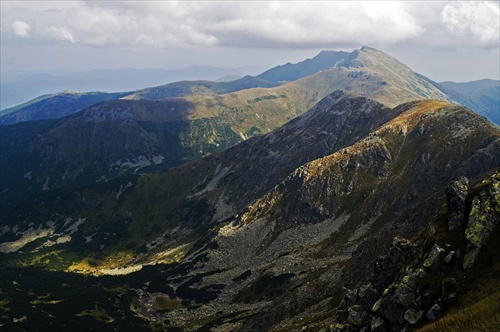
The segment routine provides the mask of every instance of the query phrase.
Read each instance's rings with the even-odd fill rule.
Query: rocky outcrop
[[[378,257],[373,267],[373,274],[370,280],[353,290],[348,290],[340,304],[336,314],[337,324],[330,328],[334,331],[398,331],[440,318],[448,306],[456,302],[460,292],[461,284],[467,277],[467,271],[474,267],[477,257],[481,255],[481,249],[488,241],[500,222],[500,171],[494,171],[478,182],[470,185],[467,178],[462,178],[452,183],[447,191],[447,206],[427,227],[425,232],[412,241],[396,237],[387,255]],[[465,255],[459,254],[465,250]]]
[[[470,210],[467,223],[467,227],[465,233],[465,238],[467,242],[463,264],[464,269],[472,268],[483,246],[489,239],[495,229],[500,223],[500,173],[496,173],[496,177],[489,178],[482,181],[474,188],[476,192],[472,198],[470,204]]]

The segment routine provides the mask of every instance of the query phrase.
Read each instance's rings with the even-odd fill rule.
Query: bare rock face
[[[462,226],[465,219],[464,213],[466,201],[465,201],[468,189],[469,184],[468,179],[464,177],[452,183],[452,185],[448,188],[447,193],[447,202],[449,214],[448,218],[449,222],[448,229],[453,230]]]
[[[461,288],[459,276],[463,276],[469,269],[473,268],[477,258],[482,254],[481,248],[487,244],[500,221],[500,193],[499,189],[500,171],[493,171],[483,179],[471,184],[467,178],[462,178],[452,183],[447,190],[447,211],[442,213],[441,221],[433,221],[428,224],[426,233],[413,241],[409,246],[400,246],[401,239],[397,239],[387,254],[378,258],[374,265],[372,281],[375,287],[370,282],[348,292],[340,306],[336,316],[338,323],[332,330],[337,331],[342,330],[357,331],[371,326],[371,331],[395,331],[433,321],[441,317],[449,305],[453,304],[457,297],[457,292]],[[374,300],[366,291],[368,286],[379,297]],[[444,230],[447,238],[436,241],[436,235]],[[353,319],[352,311],[356,313],[355,317],[364,319]],[[465,256],[460,256],[460,252],[465,249]],[[347,317],[338,313],[349,312]],[[458,220],[456,216],[463,216],[463,220]]]
[[[490,236],[500,223],[500,173],[496,173],[495,176],[484,180],[474,188],[478,193],[472,198],[465,236],[467,244],[463,261],[463,267],[466,269],[473,267],[477,256],[480,254],[482,246],[489,240]]]

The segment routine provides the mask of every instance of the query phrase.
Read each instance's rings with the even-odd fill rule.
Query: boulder
[[[436,320],[440,317],[442,313],[442,309],[438,304],[434,304],[431,308],[427,313],[426,316],[428,320],[432,321]]]
[[[427,257],[423,263],[423,267],[429,270],[435,270],[439,267],[439,262],[446,251],[436,243],[435,243],[431,249]]]
[[[409,309],[405,311],[404,316],[405,321],[412,325],[419,323],[419,322],[423,316],[424,312],[424,311],[421,310]]]
[[[365,310],[359,305],[355,305],[351,307],[350,306],[349,310],[349,314],[347,319],[348,323],[357,327],[361,327],[367,316],[367,314]]]
[[[370,327],[370,331],[373,332],[387,332],[388,330],[385,322],[383,318],[379,317],[373,317],[371,321]]]
[[[446,257],[444,258],[444,262],[448,264],[450,263],[453,258],[455,254],[455,251],[450,251]]]
[[[402,308],[408,308],[414,305],[415,297],[415,295],[414,290],[404,283],[399,283],[396,287],[395,291],[394,292],[393,299],[396,303],[400,304]]]

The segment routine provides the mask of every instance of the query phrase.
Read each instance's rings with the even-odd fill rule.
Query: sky
[[[313,57],[322,50],[352,51],[363,46],[376,48],[398,59],[417,72],[437,81],[465,82],[485,78],[500,79],[500,1],[234,1],[12,1],[0,0],[1,21],[1,74],[7,75],[102,69],[116,69],[124,67],[179,69],[194,65],[209,65],[221,67],[252,67],[269,68],[289,62],[294,63]]]

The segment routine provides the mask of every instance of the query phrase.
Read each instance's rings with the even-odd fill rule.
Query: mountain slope
[[[498,80],[486,79],[482,79],[484,80],[480,80],[468,82],[450,82],[452,81],[440,82],[439,84],[445,87],[453,90],[464,95],[472,95],[476,94],[482,90],[497,87],[500,83]]]
[[[120,93],[114,93],[94,92],[82,93],[68,91],[42,96],[21,105],[0,111],[0,125],[6,125],[22,122],[61,118],[75,113],[85,108],[103,101],[118,99],[130,94],[126,92]]]
[[[278,83],[274,83],[258,77],[246,76],[242,78],[227,82],[201,81],[184,81],[172,83],[160,86],[138,90],[133,94],[125,98],[128,99],[140,99],[159,100],[174,97],[180,97],[198,94],[224,94],[252,88],[261,87],[267,88],[281,85]]]
[[[158,215],[154,212],[151,216],[154,220],[159,221],[176,214],[174,210],[170,213],[162,202],[157,208],[146,207],[154,202],[149,196],[149,188],[146,193],[139,189],[144,186],[148,187],[157,182],[151,195],[171,197],[177,190],[175,202],[182,205],[184,201],[205,202],[209,204],[205,219],[216,222],[236,213],[276,185],[291,172],[302,164],[350,145],[396,115],[392,110],[376,102],[360,97],[354,97],[338,91],[325,98],[309,112],[267,135],[250,139],[228,150],[182,166],[157,174],[119,178],[115,181],[103,182],[88,188],[74,196],[64,194],[64,198],[43,200],[45,208],[30,200],[27,204],[34,208],[22,208],[14,207],[12,211],[23,210],[34,216],[24,218],[39,220],[61,218],[54,215],[35,215],[40,211],[58,211],[70,218],[78,218],[72,214],[77,208],[80,196],[88,196],[97,199],[116,201],[117,214],[110,214],[103,220],[113,220],[126,213],[122,208],[130,208],[147,213],[158,211]],[[151,218],[142,214],[133,217],[134,223]],[[108,188],[112,193],[104,193],[106,199],[95,193],[104,190],[95,188]],[[93,210],[90,215],[82,214],[79,218],[94,219]],[[172,209],[185,208],[172,203]],[[68,149],[76,143],[68,141]],[[48,201],[55,201],[54,205],[46,205]],[[125,187],[123,195],[117,195]],[[62,192],[54,192],[58,197]],[[154,193],[160,189],[163,193]],[[160,182],[165,188],[161,189]],[[48,191],[47,196],[53,195]],[[62,199],[65,203],[58,202]]]
[[[125,177],[73,191],[50,191],[23,204],[3,210],[2,219],[13,224],[2,229],[3,261],[19,266],[30,265],[87,272],[120,273],[119,266],[142,271],[116,280],[115,288],[108,284],[107,289],[115,291],[121,308],[129,308],[133,297],[133,312],[158,328],[249,330],[295,330],[316,324],[329,325],[343,294],[342,287],[361,282],[374,258],[389,248],[395,235],[411,237],[419,232],[445,202],[445,188],[455,179],[466,176],[472,180],[500,164],[500,133],[497,127],[462,107],[435,100],[406,103],[391,110],[373,101],[344,95],[336,92],[306,114],[270,134],[244,142],[227,151],[160,173]],[[279,169],[301,152],[306,156],[288,171]],[[251,184],[241,191],[234,190],[245,181],[263,186],[252,192]],[[148,267],[144,265],[159,261],[179,263]],[[108,314],[115,315],[115,310],[107,309]],[[249,159],[255,166],[249,168]]]
[[[223,94],[256,87],[272,87],[280,85],[262,79],[249,76],[248,76],[229,82],[195,81],[183,81],[171,83],[156,87],[143,89],[133,92],[110,93],[94,92],[81,93],[66,91],[54,94],[42,96],[21,105],[0,111],[0,125],[4,125],[37,120],[61,118],[76,113],[81,110],[103,101],[118,99],[137,100],[137,99],[158,100],[175,97],[182,97],[197,94]]]
[[[311,59],[307,59],[296,64],[289,63],[272,68],[258,75],[257,77],[273,82],[280,82],[293,81],[333,67],[337,62],[345,58],[349,53],[345,52],[329,51],[321,51],[320,53]]]
[[[400,330],[413,328],[426,323],[422,331],[465,331],[494,330],[499,325],[494,313],[500,302],[500,294],[493,285],[497,283],[500,270],[498,250],[496,249],[500,232],[500,192],[499,188],[500,174],[498,169],[487,173],[478,180],[471,182],[465,177],[461,177],[447,188],[446,203],[418,235],[410,239],[399,237],[395,238],[388,252],[377,258],[369,278],[353,290],[348,290],[337,309],[335,331],[348,329],[359,330],[366,328],[373,330]]]
[[[159,95],[160,100],[113,100],[100,103],[62,121],[56,121],[49,132],[37,133],[31,141],[23,143],[17,142],[16,130],[2,126],[2,188],[2,201],[7,201],[44,190],[90,183],[100,179],[110,179],[118,175],[136,172],[139,167],[152,166],[156,169],[174,166],[226,148],[238,142],[256,135],[267,133],[306,111],[328,94],[339,89],[379,101],[390,107],[407,101],[425,98],[447,99],[446,95],[434,86],[433,82],[416,73],[395,59],[377,50],[364,47],[357,50],[328,70],[273,88],[254,88],[221,95],[202,94],[166,99]],[[36,132],[36,126],[27,125],[22,128],[28,132]],[[44,165],[34,169],[31,165]]]
[[[441,89],[456,101],[483,116],[500,126],[500,81],[490,80],[480,80],[465,83],[445,82],[440,83]]]
[[[77,186],[100,180],[106,180],[122,174],[129,174],[162,164],[162,168],[170,167],[228,147],[242,139],[228,128],[210,118],[184,120],[191,106],[183,100],[174,100],[165,102],[143,101],[139,103],[127,101],[113,101],[114,109],[101,110],[102,103],[69,117],[50,121],[23,123],[1,127],[1,140],[2,188],[10,190],[2,192],[5,204],[10,200],[25,197],[27,194],[64,186]]]
[[[200,290],[215,284],[225,285],[214,300],[194,310],[170,312],[162,317],[184,328],[181,318],[188,314],[190,323],[218,315],[213,309],[238,313],[239,321],[212,320],[228,329],[241,330],[264,330],[277,329],[294,330],[326,315],[338,299],[337,295],[343,282],[355,283],[367,271],[368,263],[389,246],[394,235],[413,236],[426,224],[442,204],[446,187],[454,178],[466,175],[473,178],[498,165],[500,143],[498,130],[469,111],[442,102],[426,101],[399,106],[406,111],[379,128],[366,138],[351,146],[300,167],[276,187],[253,204],[220,232],[209,249],[191,253],[185,261],[207,254],[202,266],[191,276],[208,274],[192,288]],[[461,143],[457,146],[448,140],[453,137]]]
[[[0,86],[2,97],[0,104],[2,110],[22,103],[43,94],[51,94],[57,91],[69,90],[78,91],[106,91],[110,92],[127,91],[132,91],[146,87],[159,85],[184,80],[214,80],[230,74],[243,74],[255,72],[257,68],[221,68],[209,66],[191,66],[186,68],[169,70],[160,68],[140,69],[127,67],[118,69],[112,69],[96,70],[55,74],[40,74],[32,76],[16,77],[2,76],[2,82]]]

